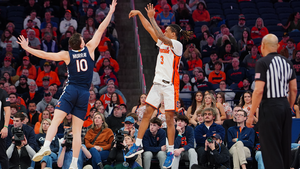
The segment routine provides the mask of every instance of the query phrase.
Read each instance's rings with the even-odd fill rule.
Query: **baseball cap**
[[[106,1],[105,0],[101,0],[99,4],[106,3]]]
[[[214,39],[214,37],[211,33],[210,35],[209,33],[208,38],[211,37]]]
[[[289,35],[289,33],[288,32],[284,32],[283,35],[283,37],[288,37]]]
[[[104,52],[108,50],[108,47],[106,46],[100,46],[99,49],[100,52]]]
[[[83,0],[82,3],[89,3],[89,0]]]
[[[129,122],[133,124],[134,124],[134,120],[132,116],[128,116],[128,118],[127,116],[124,122],[124,123]]]
[[[21,75],[19,78],[19,79],[24,78],[27,82],[27,77],[25,75]]]
[[[234,52],[232,55],[232,57],[239,57],[239,53],[238,52]]]
[[[245,20],[245,16],[242,14],[239,15],[239,20]]]
[[[223,140],[222,139],[222,138],[219,134],[215,133],[211,136],[213,137],[217,139]]]
[[[115,108],[119,108],[120,110],[120,105],[117,105],[117,104],[113,107]]]
[[[67,12],[71,13],[71,11],[69,10],[65,10],[65,12]]]
[[[28,56],[24,56],[23,59],[24,60],[29,60],[29,57]]]
[[[44,76],[42,80],[43,81],[49,81],[49,77],[48,76]]]
[[[113,80],[115,83],[115,78],[111,78],[107,79],[106,83],[107,83],[111,80]]]
[[[44,96],[46,97],[47,96],[51,96],[51,93],[49,92],[45,92]]]
[[[11,63],[11,58],[6,56],[4,59],[4,61],[10,61]]]
[[[45,66],[50,66],[50,63],[49,62],[45,62],[44,65]]]
[[[254,45],[254,41],[252,40],[248,40],[247,43],[247,45]]]

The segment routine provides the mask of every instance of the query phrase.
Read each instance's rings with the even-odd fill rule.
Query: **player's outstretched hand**
[[[131,10],[129,14],[129,18],[131,18],[139,14],[141,12],[138,10]]]
[[[26,49],[24,48],[28,47],[28,37],[26,40],[25,37],[22,35],[21,34],[18,38],[18,39],[17,43],[20,44],[23,49]]]
[[[246,126],[249,128],[253,128],[254,126],[253,125],[254,117],[253,116],[249,116],[247,120],[246,121]]]
[[[146,12],[147,10],[147,14],[149,18],[153,18],[155,14],[155,7],[154,9],[153,4],[150,3],[146,6],[148,7],[145,7]]]
[[[113,13],[114,13],[116,5],[117,5],[117,0],[113,0],[111,5],[110,6],[110,11],[108,12]]]

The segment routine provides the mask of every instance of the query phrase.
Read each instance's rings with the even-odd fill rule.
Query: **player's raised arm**
[[[154,17],[155,13],[155,9],[153,8],[153,4],[149,3],[145,8],[147,12],[147,14],[149,18],[155,33],[158,39],[159,39],[165,44],[171,47],[173,47],[173,45],[171,39],[170,39],[164,35],[159,26],[158,26]]]
[[[69,56],[67,51],[63,51],[56,53],[48,52],[44,52],[46,51],[34,49],[28,46],[28,37],[26,40],[25,37],[22,35],[21,34],[18,38],[18,39],[17,43],[21,45],[22,48],[31,54],[37,57],[44,59],[54,60],[55,61],[59,61],[64,60],[67,64],[69,60]]]
[[[132,10],[129,14],[129,18],[133,17],[137,15],[138,15],[144,28],[147,30],[155,42],[157,42],[157,38],[158,39],[151,24],[149,22],[143,15],[139,10]]]
[[[99,26],[97,30],[92,38],[92,39],[85,45],[89,48],[93,50],[99,45],[100,41],[101,38],[103,33],[107,27],[111,20],[111,18],[115,10],[115,8],[117,4],[117,0],[113,0],[111,5],[110,6],[110,10],[106,17]]]

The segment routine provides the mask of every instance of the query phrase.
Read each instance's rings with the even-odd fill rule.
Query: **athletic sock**
[[[142,144],[142,139],[137,138],[135,143],[138,147],[139,146]]]
[[[71,164],[73,164],[77,165],[78,159],[78,158],[73,157],[72,160]]]
[[[49,147],[50,146],[51,142],[47,140],[45,140],[43,147]]]
[[[168,148],[168,152],[171,152],[173,155],[174,151],[174,145],[169,145]]]

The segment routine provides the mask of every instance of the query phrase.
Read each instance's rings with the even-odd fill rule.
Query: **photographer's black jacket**
[[[31,166],[31,160],[27,151],[25,147],[22,147],[21,150],[21,154],[19,155],[16,147],[15,145],[11,158],[9,160],[9,169],[26,169]]]
[[[214,168],[212,167],[218,168],[223,165],[227,167],[228,168],[230,168],[230,155],[229,151],[225,145],[223,144],[221,144],[221,148],[220,152],[216,149],[212,151],[208,148],[208,151],[205,151],[205,152],[201,159],[200,164],[203,164],[205,166],[210,167]]]

